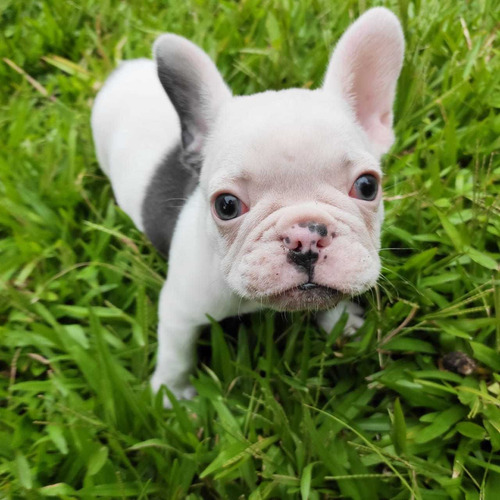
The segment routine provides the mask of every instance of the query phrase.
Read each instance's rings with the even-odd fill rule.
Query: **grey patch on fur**
[[[199,168],[191,163],[180,143],[170,151],[159,164],[147,188],[142,208],[142,218],[146,235],[161,254],[167,258],[173,234],[179,214],[187,199],[194,191],[198,182]]]
[[[186,64],[180,64],[176,59],[172,59],[168,65],[164,64],[160,55],[157,62],[157,70],[159,79],[174,107],[179,117],[181,125],[181,134],[183,147],[187,152],[198,134],[206,135],[206,130],[203,121],[198,115],[200,106],[203,102],[201,95],[201,90],[198,81],[198,75]]]

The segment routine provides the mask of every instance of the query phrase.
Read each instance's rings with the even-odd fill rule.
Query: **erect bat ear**
[[[231,97],[231,93],[213,62],[205,52],[196,45],[181,36],[170,34],[163,34],[154,42],[153,51],[160,81],[177,112],[181,123],[183,148],[190,154],[200,154],[204,141],[214,122],[221,105]]]
[[[393,114],[392,110],[397,80],[402,67],[404,52],[404,38],[400,22],[394,14],[387,9],[379,7],[368,10],[352,24],[340,39],[330,59],[323,86],[324,91],[339,93],[349,105],[358,123],[364,130],[378,155],[386,153],[394,142],[394,134],[392,128]]]

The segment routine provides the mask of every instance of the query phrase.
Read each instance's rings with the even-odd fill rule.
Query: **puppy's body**
[[[191,194],[196,185],[196,173],[188,169],[181,161],[181,146],[179,117],[159,81],[155,61],[139,59],[125,62],[114,72],[96,98],[92,115],[92,123],[97,155],[101,167],[111,180],[115,196],[120,206],[132,219],[138,228],[144,231],[162,253],[167,255],[177,218],[186,198]]]
[[[141,60],[127,62],[113,74],[98,95],[93,111],[92,124],[99,162],[111,180],[118,203],[161,252],[169,256],[168,278],[160,296],[158,365],[152,382],[155,390],[165,383],[178,397],[190,397],[193,391],[188,382],[197,334],[208,314],[217,319],[266,307],[282,310],[330,309],[318,317],[321,325],[329,329],[347,306],[352,308],[351,327],[359,327],[359,311],[347,305],[345,299],[369,289],[376,282],[380,267],[378,252],[383,209],[379,185],[381,174],[378,157],[392,145],[392,104],[403,53],[403,39],[398,20],[386,9],[373,9],[357,21],[341,39],[332,57],[322,89],[313,90],[295,89],[234,98],[212,62],[201,50],[183,38],[165,34],[154,44],[156,62]]]

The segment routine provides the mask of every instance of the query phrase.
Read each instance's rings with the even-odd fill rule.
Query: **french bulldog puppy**
[[[291,89],[234,97],[211,60],[198,46],[173,33],[160,36],[153,45],[154,61],[141,59],[125,62],[110,76],[94,102],[92,128],[99,164],[110,179],[117,202],[162,254],[168,257],[168,276],[161,292],[159,308],[159,350],[151,387],[156,391],[165,384],[177,398],[191,398],[195,392],[188,380],[193,367],[196,341],[201,327],[207,323],[207,314],[217,320],[262,309],[318,311],[318,323],[329,331],[345,309],[351,314],[348,325],[352,330],[362,325],[362,311],[347,300],[375,285],[381,268],[378,254],[383,216],[380,158],[394,142],[392,105],[403,58],[404,40],[399,20],[386,8],[373,8],[360,17],[342,36],[331,57],[322,87],[315,90]]]

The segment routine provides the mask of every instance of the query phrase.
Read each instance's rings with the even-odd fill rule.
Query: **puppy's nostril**
[[[292,251],[299,251],[301,250],[303,245],[301,241],[295,238],[291,238],[287,236],[283,238],[283,242],[286,248],[287,248]]]
[[[330,245],[332,238],[328,236],[321,238],[317,241],[317,248],[324,248]]]
[[[329,246],[333,238],[333,234],[328,234],[328,229],[325,224],[314,222],[301,222],[291,227],[282,237],[282,241],[284,245],[288,250],[296,252],[306,252],[310,250],[318,250]]]

